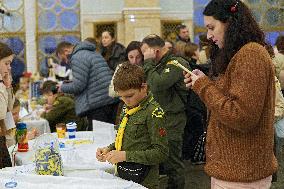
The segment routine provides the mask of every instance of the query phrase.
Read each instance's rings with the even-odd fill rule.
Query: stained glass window
[[[283,35],[284,33],[284,0],[245,0],[244,2],[249,6],[256,20],[264,30],[266,33],[266,40],[272,44],[273,46],[274,44],[276,39],[280,34]],[[209,0],[194,0],[194,28],[195,38],[195,42],[198,42],[198,35],[201,33],[206,32],[204,25],[203,17],[202,13]]]
[[[272,45],[274,45],[277,37],[280,35],[284,35],[284,1],[282,0],[246,0],[245,2],[252,10],[252,12],[257,21],[264,30],[266,33],[266,40]]]
[[[7,44],[12,49],[16,56],[11,65],[12,69],[12,75],[15,82],[17,82],[16,80],[26,68],[25,63],[25,34],[24,11],[24,0],[4,0],[0,1],[0,7],[2,8],[11,14],[11,16],[9,16],[1,14],[0,17],[0,41]]]
[[[57,44],[62,41],[66,41],[70,42],[74,44],[80,41],[80,0],[37,0],[37,36],[38,59],[39,63],[46,61],[46,58],[51,56],[54,57],[54,53],[56,49]]]
[[[194,26],[194,36],[195,34],[194,41],[195,43],[199,43],[199,35],[206,32],[206,30],[204,26],[203,11],[205,7],[209,1],[210,0],[194,0],[194,14],[193,18]]]

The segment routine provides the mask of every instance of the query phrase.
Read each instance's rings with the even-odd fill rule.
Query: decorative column
[[[146,36],[149,34],[156,34],[161,35],[161,23],[160,19],[161,15],[160,0],[141,0],[137,1],[129,0],[124,0],[124,7],[123,12],[125,32],[125,45],[127,46],[131,41],[136,40],[140,41]]]

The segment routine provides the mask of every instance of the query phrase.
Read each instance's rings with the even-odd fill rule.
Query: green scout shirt
[[[157,64],[153,59],[148,59],[144,61],[144,65],[143,67],[146,74],[147,82],[153,95],[155,99],[161,106],[164,110],[166,114],[168,135],[169,139],[174,140],[182,140],[182,136],[186,122],[185,108],[180,96],[186,101],[188,92],[185,85],[184,80],[183,70],[176,66],[168,63],[173,60],[176,60],[184,66],[191,70],[189,66],[187,61],[180,57],[174,57],[171,53],[167,52],[161,59]]]
[[[57,96],[53,104],[53,106],[51,110],[47,113],[43,113],[42,117],[46,119],[49,123],[51,130],[51,132],[55,132],[57,128],[55,128],[57,123],[61,123],[76,122],[78,131],[82,130],[86,130],[84,128],[86,127],[87,123],[86,119],[82,118],[76,116],[75,111],[75,106],[74,101],[71,97],[67,96]]]
[[[126,151],[126,162],[132,162],[139,163],[147,165],[152,165],[149,173],[143,182],[142,185],[148,188],[158,188],[159,176],[159,164],[167,159],[168,155],[168,143],[166,130],[164,129],[165,121],[164,117],[164,113],[157,102],[153,98],[153,96],[150,92],[149,95],[140,103],[141,109],[137,112],[129,117],[124,133],[123,141],[122,146],[122,151]],[[109,146],[110,150],[115,150],[114,143]],[[124,112],[122,112],[121,117],[123,117]]]

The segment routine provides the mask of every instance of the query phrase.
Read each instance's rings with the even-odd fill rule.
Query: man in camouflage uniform
[[[141,184],[146,187],[152,189],[158,189],[159,179],[159,163],[163,162],[168,156],[168,151],[167,134],[164,127],[165,121],[164,113],[157,102],[154,99],[152,94],[148,92],[143,69],[136,65],[132,65],[128,63],[123,63],[116,73],[114,79],[114,89],[125,103],[121,116],[122,120],[118,132],[115,143],[103,148],[98,148],[96,156],[99,161],[108,161],[111,163],[115,164],[119,162],[132,162],[150,166],[150,171],[142,182]],[[121,143],[121,149],[117,142],[122,128],[124,128],[123,139]],[[124,122],[124,118],[128,118],[126,122]]]
[[[51,133],[56,131],[56,124],[60,123],[64,123],[65,124],[71,122],[76,122],[78,131],[82,131],[86,130],[87,124],[87,119],[83,117],[77,117],[75,113],[75,106],[74,101],[71,97],[57,92],[57,88],[56,87],[57,83],[52,81],[47,81],[43,83],[42,92],[43,92],[43,96],[47,99],[47,103],[45,107],[45,112],[40,116],[46,119],[49,123],[51,129]]]
[[[166,118],[166,127],[168,135],[169,145],[169,158],[164,164],[164,168],[169,178],[168,181],[168,188],[173,189],[183,189],[185,184],[184,171],[184,165],[182,159],[182,151],[183,135],[186,122],[186,118],[184,102],[186,102],[187,92],[184,82],[183,70],[172,63],[177,62],[188,68],[188,63],[183,59],[179,57],[176,57],[169,52],[167,48],[164,47],[165,43],[159,36],[152,34],[143,39],[141,49],[144,55],[144,65],[143,67],[146,74],[148,84],[155,100],[161,105],[165,112]]]

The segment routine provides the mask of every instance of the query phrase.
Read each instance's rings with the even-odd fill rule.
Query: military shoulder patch
[[[169,73],[170,72],[170,68],[166,68],[164,71],[164,73]]]
[[[179,64],[178,60],[172,60],[168,62],[166,63],[168,64],[175,65]]]
[[[55,106],[59,104],[59,101],[57,100],[55,100],[53,104]]]
[[[159,118],[163,118],[164,114],[164,112],[162,108],[160,107],[158,107],[154,109],[152,113],[152,118],[156,117]]]

